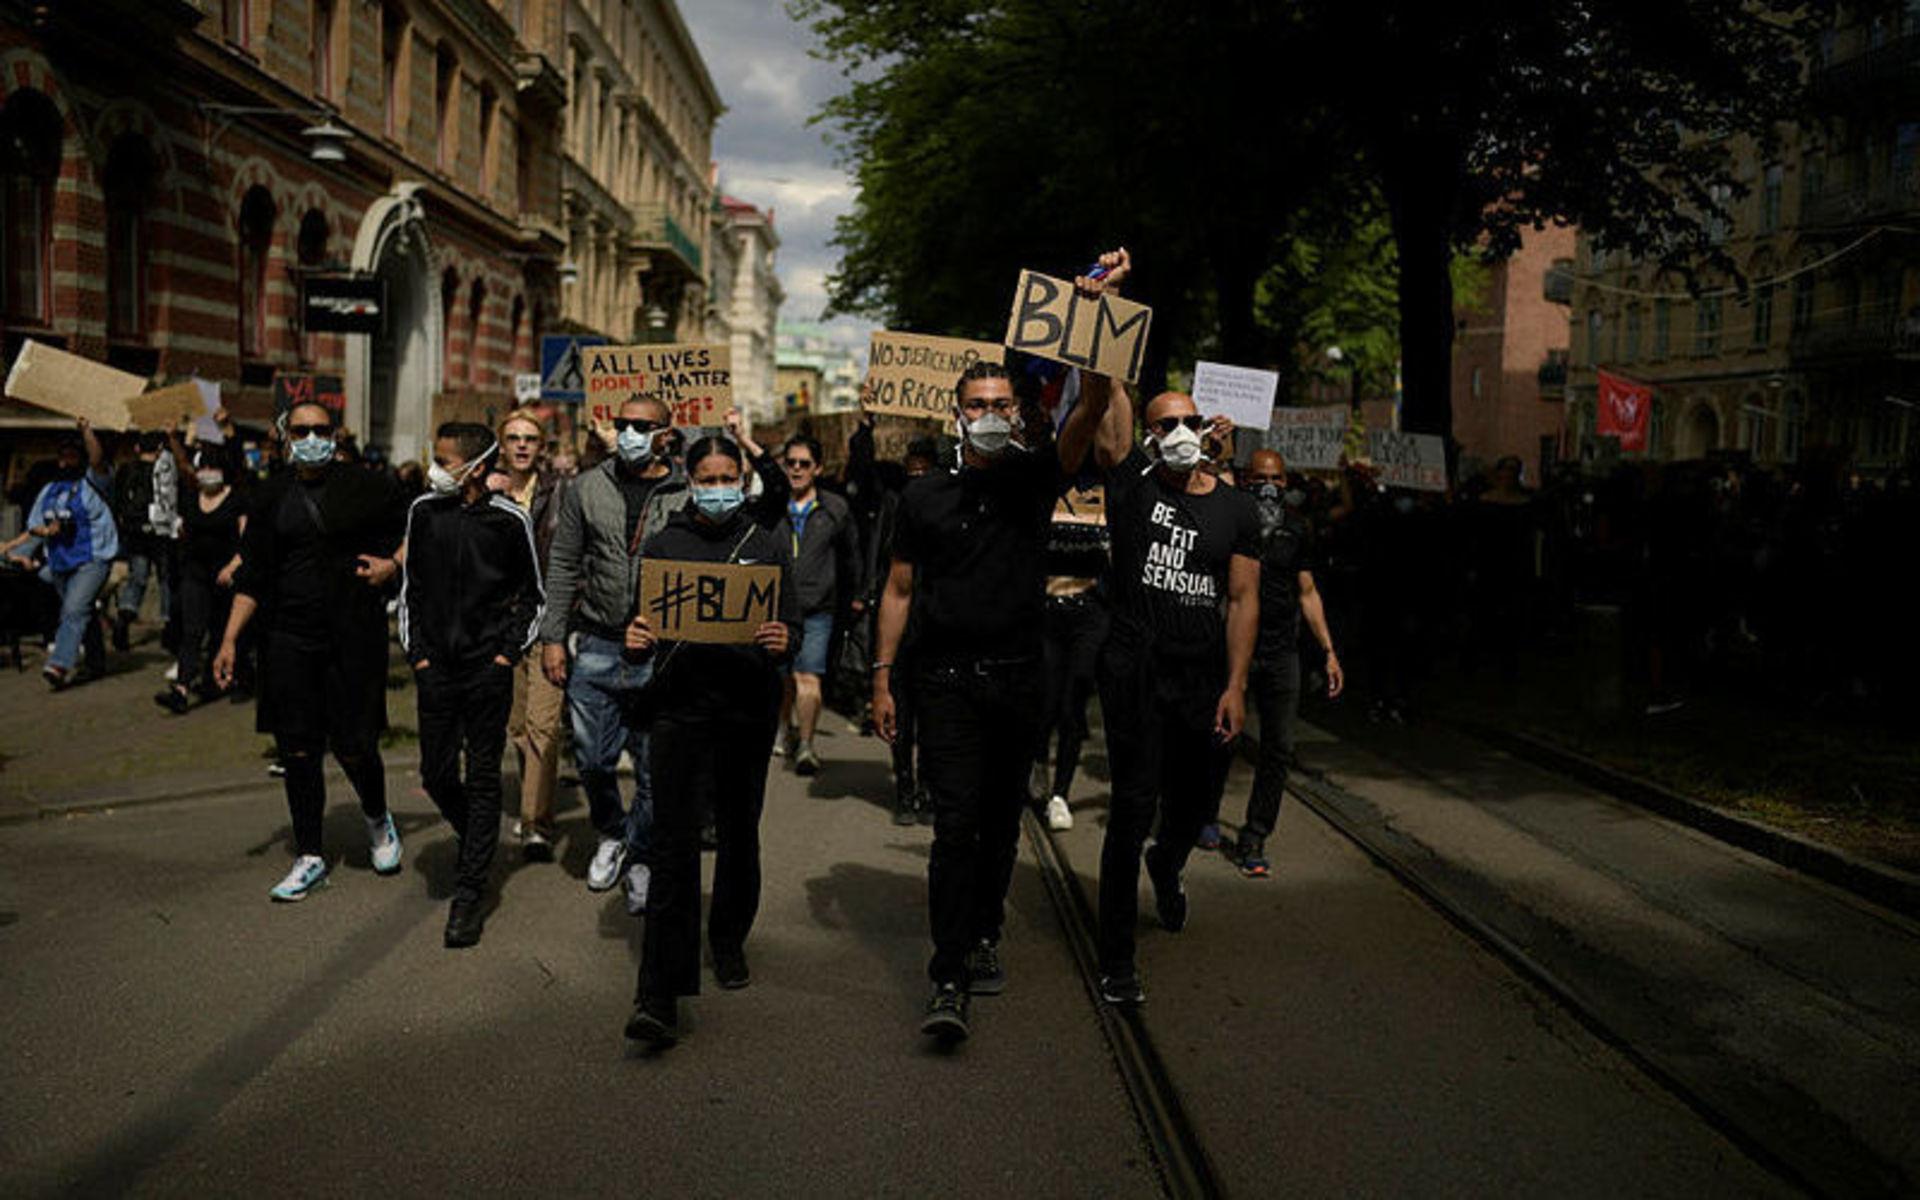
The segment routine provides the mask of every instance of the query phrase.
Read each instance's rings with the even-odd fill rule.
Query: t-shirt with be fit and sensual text
[[[1113,644],[1120,649],[1147,649],[1158,661],[1204,661],[1225,656],[1225,611],[1231,558],[1238,555],[1258,561],[1260,528],[1254,500],[1240,490],[1221,483],[1205,494],[1191,494],[1162,482],[1159,470],[1148,471],[1149,461],[1137,448],[1107,476],[1107,517],[1112,539]]]

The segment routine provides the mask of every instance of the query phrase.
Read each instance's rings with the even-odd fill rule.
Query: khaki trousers
[[[520,775],[520,820],[527,826],[551,836],[565,692],[551,684],[544,674],[537,646],[517,665],[512,707],[508,723],[508,734],[518,759]]]

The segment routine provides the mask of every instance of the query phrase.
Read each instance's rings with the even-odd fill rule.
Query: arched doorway
[[[1720,446],[1720,417],[1711,403],[1701,402],[1693,407],[1680,431],[1680,445],[1675,457],[1682,460],[1703,458]]]
[[[405,184],[372,205],[362,221],[354,246],[353,265],[358,270],[374,272],[386,288],[386,319],[383,333],[349,338],[346,383],[351,424],[363,431],[363,444],[381,449],[394,462],[417,457],[428,440],[432,397],[440,388],[440,346],[437,296],[430,285],[431,259],[423,214],[415,196],[421,185]]]

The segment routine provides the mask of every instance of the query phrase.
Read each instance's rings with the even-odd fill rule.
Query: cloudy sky
[[[724,192],[762,207],[772,206],[781,243],[776,260],[787,297],[780,314],[786,320],[816,320],[826,303],[825,280],[838,258],[828,244],[835,218],[850,208],[854,189],[822,138],[822,130],[806,122],[839,88],[841,79],[836,69],[809,56],[812,33],[786,16],[781,0],[680,0],[680,7],[728,109],[715,130],[715,153]],[[851,340],[864,347],[866,323],[845,322]]]

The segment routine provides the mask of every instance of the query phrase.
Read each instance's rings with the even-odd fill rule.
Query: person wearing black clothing
[[[686,455],[691,499],[642,547],[645,558],[669,561],[777,565],[781,571],[777,619],[759,624],[750,644],[708,644],[655,638],[653,617],[643,608],[631,618],[623,644],[628,656],[653,658],[653,683],[645,698],[653,729],[650,749],[655,821],[652,885],[634,1008],[625,1030],[629,1038],[667,1045],[679,1037],[678,997],[699,994],[700,838],[703,798],[710,794],[718,839],[708,931],[716,980],[726,990],[747,986],[750,976],[743,948],[757,912],[760,891],[759,824],[782,688],[779,666],[799,643],[801,620],[800,600],[791,584],[788,540],[755,521],[744,505],[745,456],[731,440],[703,437]]]
[[[195,487],[180,505],[181,532],[177,544],[177,592],[179,627],[175,681],[155,697],[155,702],[177,715],[187,712],[193,691],[211,694],[208,642],[219,637],[230,616],[234,584],[240,565],[240,549],[247,519],[245,498],[233,483],[238,474],[229,445],[197,445],[190,453],[174,439],[173,450]],[[250,687],[248,672],[238,669],[244,687]]]
[[[532,528],[526,513],[509,498],[487,490],[486,475],[499,446],[485,425],[449,422],[438,429],[428,491],[409,508],[406,561],[399,607],[401,641],[416,676],[422,780],[425,789],[459,839],[458,877],[443,941],[449,949],[476,945],[483,930],[482,904],[499,833],[501,810],[501,766],[518,662],[537,635],[544,600]]]
[[[384,875],[399,872],[401,843],[387,806],[379,739],[386,726],[387,624],[383,588],[399,573],[394,558],[403,537],[406,511],[389,476],[335,463],[333,416],[323,405],[305,404],[294,407],[286,418],[290,469],[264,484],[242,540],[242,557],[230,618],[213,668],[218,686],[229,688],[234,680],[238,641],[258,614],[265,631],[260,646],[257,728],[277,739],[298,858],[286,877],[270,892],[274,900],[301,900],[328,877],[321,841],[326,792],[320,757],[329,747],[357,793],[369,829],[374,870]]]
[[[1069,489],[1059,500],[1052,519],[1048,544],[1047,605],[1044,660],[1046,695],[1044,724],[1036,748],[1030,800],[1044,804],[1044,816],[1050,828],[1062,832],[1073,826],[1069,795],[1087,733],[1087,705],[1096,687],[1097,663],[1110,626],[1107,598],[1101,583],[1109,565],[1110,541],[1104,510],[1104,489],[1098,487]],[[1050,778],[1047,769],[1049,742],[1055,746]]]
[[[1260,572],[1259,625],[1249,686],[1259,719],[1259,760],[1234,856],[1244,876],[1263,879],[1271,873],[1264,842],[1274,831],[1293,754],[1301,680],[1299,629],[1302,615],[1324,653],[1329,698],[1338,697],[1345,683],[1312,569],[1311,531],[1297,504],[1305,497],[1288,491],[1286,466],[1279,453],[1265,449],[1253,452],[1241,483],[1255,499],[1260,525]]]
[[[969,994],[996,994],[1006,986],[998,950],[1030,755],[1039,729],[1046,537],[1067,454],[1085,455],[1086,430],[1064,439],[1057,453],[1042,440],[1049,425],[1038,413],[1023,415],[1004,366],[978,361],[959,376],[955,409],[963,446],[959,469],[931,473],[905,490],[880,618],[872,700],[877,732],[890,743],[900,735],[890,676],[910,658],[921,749],[922,776],[934,809],[934,839],[929,866],[929,908],[934,950],[928,969],[933,988],[921,1032],[951,1043],[969,1035]],[[1033,440],[1024,445],[1012,440],[1017,430]]]

